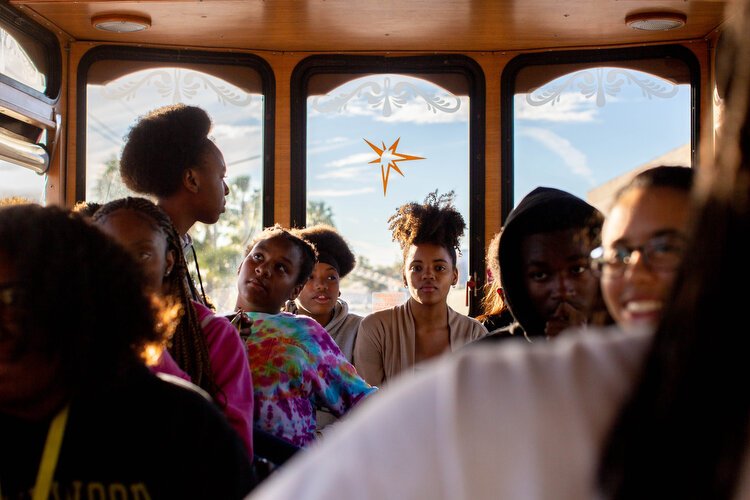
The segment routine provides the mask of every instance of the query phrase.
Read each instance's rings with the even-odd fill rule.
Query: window
[[[272,156],[268,152],[269,117],[273,112],[269,109],[272,87],[270,72],[257,58],[234,56],[232,61],[223,60],[222,56],[177,54],[168,51],[138,52],[120,48],[107,47],[88,56],[81,64],[85,73],[85,111],[79,113],[85,117],[85,151],[78,156],[85,161],[85,168],[79,168],[78,198],[103,203],[131,194],[123,184],[119,172],[119,158],[128,130],[139,117],[160,106],[180,102],[205,108],[213,123],[211,135],[223,154],[227,168],[227,183],[230,188],[226,211],[215,225],[196,224],[190,231],[195,246],[205,291],[221,313],[233,310],[236,299],[236,274],[245,246],[253,235],[272,220],[272,208],[263,204],[264,185],[268,180]]]
[[[393,242],[387,221],[399,205],[408,202],[422,202],[428,194],[437,190],[439,195],[454,190],[456,207],[466,220],[467,227],[458,259],[460,278],[448,299],[452,308],[463,313],[469,313],[465,283],[471,272],[482,275],[483,189],[484,177],[479,134],[482,129],[484,99],[483,76],[470,60],[463,58],[343,58],[315,56],[302,62],[293,76],[293,103],[304,104],[304,109],[293,109],[292,138],[303,138],[298,149],[292,151],[292,215],[295,225],[302,226],[322,222],[332,224],[349,243],[357,258],[357,267],[341,283],[341,292],[353,312],[363,314],[404,301],[408,297],[401,278],[402,255],[397,243]],[[346,60],[345,68],[338,65]]]
[[[54,110],[54,102],[60,91],[60,49],[56,38],[53,34],[4,4],[0,4],[0,197],[15,197],[43,203],[45,198],[46,175],[54,149],[56,136],[59,126]]]
[[[504,105],[513,110],[506,118],[504,133],[511,134],[512,140],[503,142],[511,145],[504,153],[504,216],[529,192],[539,185],[563,189],[585,199],[605,212],[615,191],[638,171],[661,164],[692,166],[697,140],[698,67],[694,56],[686,49],[679,47],[658,47],[650,49],[598,51],[594,60],[581,53],[521,56],[510,62],[503,75]]]

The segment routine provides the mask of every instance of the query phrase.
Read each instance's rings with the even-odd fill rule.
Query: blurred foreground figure
[[[29,205],[0,208],[0,444],[0,498],[120,498],[124,499],[191,498],[241,498],[250,491],[252,476],[247,452],[218,409],[192,383],[169,383],[150,373],[140,355],[162,341],[153,305],[143,290],[143,273],[126,251],[82,217],[57,208]]]

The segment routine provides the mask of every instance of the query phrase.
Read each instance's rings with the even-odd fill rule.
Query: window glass
[[[513,196],[515,205],[536,186],[550,186],[568,191],[590,202],[605,212],[615,191],[634,174],[644,169],[662,164],[691,166],[691,133],[693,125],[691,114],[691,86],[684,63],[672,60],[664,75],[613,65],[586,67],[564,72],[553,66],[544,69],[556,76],[543,82],[537,77],[526,78],[522,69],[518,74],[514,99],[513,148]],[[542,73],[538,68],[529,68],[529,72]],[[524,79],[533,83],[524,85]]]
[[[451,91],[426,79],[402,74],[382,73],[362,77],[350,76],[341,84],[325,92],[310,93],[307,100],[306,196],[307,200],[306,225],[324,222],[334,225],[349,243],[357,258],[357,266],[341,283],[341,293],[353,312],[363,314],[404,301],[408,296],[401,277],[402,255],[398,244],[392,240],[387,221],[399,205],[408,202],[422,202],[430,192],[455,192],[455,204],[469,226],[469,98],[466,91]],[[459,312],[467,313],[464,285],[468,271],[468,226],[458,260],[460,284],[451,291],[448,304]],[[309,89],[324,86],[320,81],[332,76],[311,77]]]
[[[46,91],[46,78],[44,74],[40,72],[36,65],[24,48],[12,34],[0,26],[0,73],[9,77],[37,91],[42,92]]]
[[[28,201],[44,203],[44,195],[47,175],[40,175],[30,170],[0,159],[0,198],[8,198],[15,197],[22,198]]]
[[[181,102],[205,109],[213,121],[212,137],[222,152],[227,166],[227,183],[230,189],[225,212],[216,224],[208,226],[198,223],[190,231],[199,261],[202,280],[207,294],[221,312],[232,311],[236,300],[236,273],[245,246],[253,234],[262,229],[263,143],[263,120],[264,96],[260,93],[249,91],[209,73],[192,68],[161,66],[135,71],[101,83],[88,83],[87,88],[86,171],[86,200],[103,203],[130,194],[122,183],[119,173],[119,158],[128,130],[139,117],[160,106]],[[94,63],[91,70],[99,76],[102,72]]]

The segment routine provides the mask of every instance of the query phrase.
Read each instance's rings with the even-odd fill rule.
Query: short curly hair
[[[388,219],[389,228],[392,232],[393,240],[398,242],[402,250],[404,261],[411,245],[424,244],[435,244],[443,247],[449,252],[454,268],[457,262],[457,254],[460,254],[460,239],[463,235],[466,225],[463,217],[453,206],[454,191],[438,195],[437,190],[428,194],[423,203],[410,202],[399,207],[394,215]]]
[[[315,247],[318,253],[318,262],[326,263],[336,268],[340,278],[342,278],[351,272],[356,263],[356,259],[350,248],[345,240],[337,231],[334,227],[326,224],[317,224],[306,228],[293,230],[292,233],[312,243]]]
[[[141,363],[140,355],[146,345],[161,342],[163,337],[157,324],[158,309],[144,291],[142,270],[126,251],[97,228],[85,217],[55,206],[45,207],[30,204],[0,208],[0,258],[11,265],[15,272],[14,280],[22,291],[19,323],[24,336],[24,347],[58,355],[61,361],[61,378],[67,387],[75,389],[111,382],[121,376],[123,370]]]
[[[134,192],[148,194],[161,198],[173,195],[179,188],[183,172],[187,169],[196,166],[211,141],[208,136],[212,124],[209,115],[202,108],[181,104],[175,104],[158,108],[141,117],[129,131],[120,161],[120,171],[124,184]]]
[[[300,264],[300,271],[296,281],[295,285],[304,285],[311,275],[318,256],[316,248],[311,242],[300,237],[295,232],[299,230],[285,228],[278,223],[273,226],[266,227],[252,239],[245,249],[244,254],[244,258],[248,256],[255,245],[261,241],[276,237],[281,237],[286,239],[300,249],[302,257]]]

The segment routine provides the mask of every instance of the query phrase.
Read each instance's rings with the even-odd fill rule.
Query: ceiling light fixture
[[[151,20],[146,17],[134,15],[110,14],[106,14],[93,17],[91,21],[93,26],[97,29],[104,31],[116,33],[128,33],[141,31],[147,29],[151,26]]]
[[[665,31],[677,29],[683,27],[686,23],[687,18],[684,14],[678,13],[657,12],[653,13],[643,13],[630,15],[626,17],[625,22],[631,29],[646,31]]]

